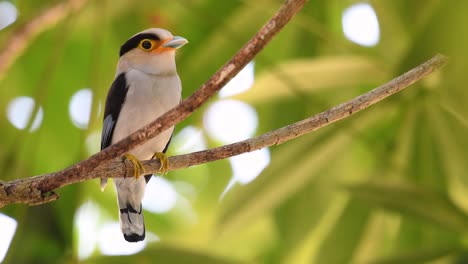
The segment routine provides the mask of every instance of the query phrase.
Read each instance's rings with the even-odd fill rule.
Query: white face
[[[117,74],[133,69],[149,74],[164,75],[176,73],[175,54],[175,48],[163,46],[165,43],[173,39],[173,35],[168,31],[163,29],[153,28],[141,32],[133,36],[123,45],[128,49],[120,58],[117,69]]]

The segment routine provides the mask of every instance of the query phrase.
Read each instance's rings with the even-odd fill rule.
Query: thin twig
[[[173,157],[169,157],[169,170],[180,169],[229,157],[256,150],[262,148],[279,144],[311,132],[356,113],[402,90],[443,66],[447,63],[447,58],[442,55],[437,55],[426,62],[381,86],[321,113],[282,128],[275,130],[254,138],[216,148]],[[41,189],[37,186],[56,186],[60,187],[71,184],[99,177],[125,177],[133,174],[133,167],[128,162],[124,162],[120,159],[115,159],[113,162],[99,165],[91,172],[57,183],[57,174],[61,172],[37,176],[4,183],[0,183],[0,207],[13,203],[24,203],[33,204],[44,203],[59,198],[55,193],[51,193],[55,189]],[[146,173],[157,173],[161,164],[157,160],[143,161]],[[44,196],[45,192],[52,195]]]
[[[287,23],[302,7],[305,3],[305,0],[286,0],[277,12],[257,33],[248,43],[243,47],[219,70],[203,85],[192,95],[176,107],[161,116],[151,123],[122,140],[89,158],[61,171],[54,173],[54,181],[35,181],[31,187],[36,194],[38,189],[43,195],[72,181],[76,182],[85,180],[84,175],[88,175],[98,167],[119,157],[130,150],[152,138],[169,128],[180,122],[189,116],[227,83],[231,79],[250,61],[263,49],[266,45]],[[47,199],[56,199],[54,194]],[[1,192],[0,194],[0,206],[2,205]],[[9,194],[17,192],[10,189]],[[37,197],[33,200],[38,201]]]
[[[113,145],[87,159],[55,173],[18,180],[11,184],[0,184],[0,207],[10,203],[21,203],[36,204],[56,200],[59,196],[52,192],[57,188],[76,182],[87,180],[96,169],[106,165],[113,160],[118,160],[120,156],[137,146],[156,136],[168,128],[180,122],[189,116],[219,90],[262,50],[267,43],[276,35],[305,4],[306,0],[286,0],[276,13],[257,33],[248,43],[243,47],[219,70],[191,96],[176,107],[164,114],[148,125]],[[123,175],[122,170],[116,171],[114,175]]]
[[[16,60],[33,41],[34,38],[47,29],[57,24],[61,20],[68,17],[69,14],[78,10],[85,5],[85,0],[71,0],[59,3],[47,9],[31,20],[14,31],[0,52],[0,81],[1,81],[10,67]]]

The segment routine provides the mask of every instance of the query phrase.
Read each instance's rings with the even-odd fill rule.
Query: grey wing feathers
[[[113,130],[115,126],[116,122],[117,121],[113,119],[112,115],[107,115],[104,120],[103,122],[103,126],[101,142],[101,150],[105,148],[110,145],[111,139],[112,141]]]

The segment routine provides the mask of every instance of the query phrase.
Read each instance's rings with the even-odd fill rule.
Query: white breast
[[[181,83],[177,74],[166,76],[149,75],[140,71],[134,70],[130,70],[126,75],[128,87],[127,95],[117,121],[112,140],[112,144],[122,139],[151,122],[161,115],[177,105],[181,99]],[[173,126],[156,137],[148,141],[143,145],[133,149],[130,153],[142,160],[149,159],[156,152],[161,152],[164,148],[169,140],[173,131]]]

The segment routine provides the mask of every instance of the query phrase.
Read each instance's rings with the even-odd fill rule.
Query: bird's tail
[[[121,228],[125,239],[129,242],[136,242],[144,240],[145,236],[145,230],[144,219],[142,211],[141,202],[140,206],[137,210],[129,204],[124,207],[119,204],[120,210],[120,218]]]
[[[121,229],[125,239],[129,242],[136,242],[144,240],[145,236],[145,230],[144,219],[142,209],[142,205],[141,201],[142,195],[136,194],[139,192],[133,189],[132,192],[125,191],[118,188],[118,202],[120,213],[120,219]]]

